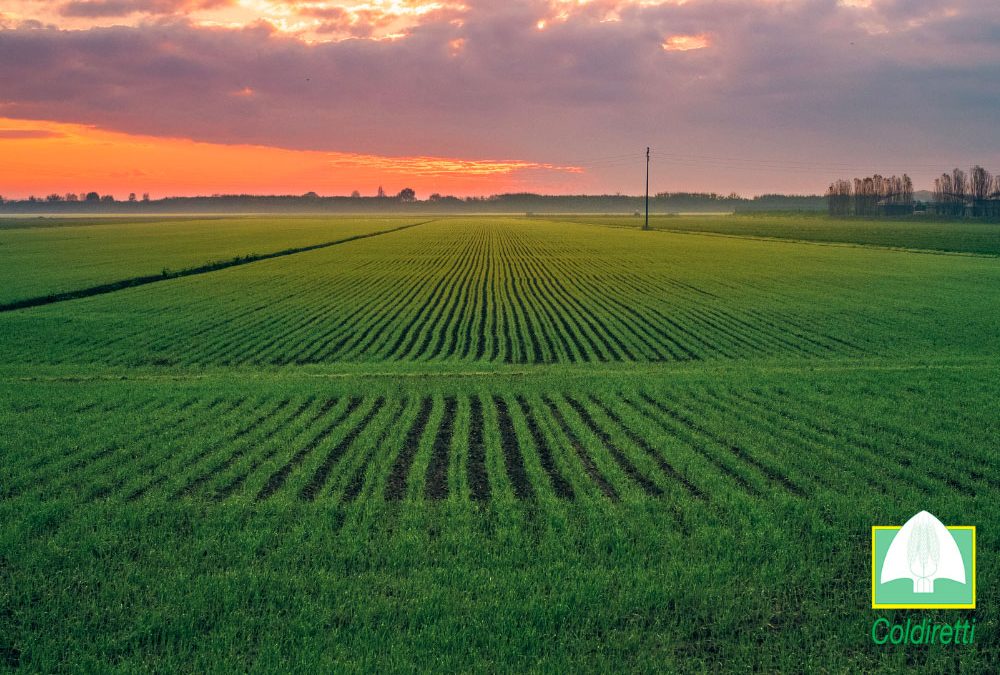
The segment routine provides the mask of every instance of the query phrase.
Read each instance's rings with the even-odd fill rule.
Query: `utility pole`
[[[646,152],[646,171],[645,194],[645,219],[643,229],[644,231],[649,229],[649,173],[650,149],[648,146]]]

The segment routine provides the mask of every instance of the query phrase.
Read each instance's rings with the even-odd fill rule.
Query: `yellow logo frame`
[[[972,602],[968,604],[898,604],[876,603],[876,532],[880,530],[900,530],[903,526],[872,526],[871,531],[871,600],[873,609],[975,609],[976,605],[976,526],[945,526],[949,531],[956,530],[969,530],[972,534]]]

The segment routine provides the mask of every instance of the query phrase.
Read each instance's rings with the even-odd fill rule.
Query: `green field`
[[[650,227],[657,230],[814,242],[819,243],[852,244],[916,250],[930,250],[991,255],[1000,255],[1000,223],[977,220],[942,219],[932,216],[919,216],[904,218],[867,219],[858,217],[836,218],[815,214],[774,215],[766,214],[742,215],[651,216]],[[635,228],[640,221],[637,217],[616,216],[582,219],[578,217],[559,218],[573,222],[590,222],[609,226]]]
[[[673,231],[682,219],[655,219],[656,232],[637,232],[634,219],[445,217],[434,219],[240,219],[23,228],[0,233],[19,253],[3,271],[7,300],[37,297],[245,255],[289,251],[279,257],[0,314],[0,667],[25,670],[572,671],[868,671],[913,667],[933,672],[991,672],[1000,658],[997,600],[1000,452],[1000,258],[935,251],[997,252],[954,235],[951,224],[887,225],[876,241],[841,231],[837,221],[803,219],[798,233],[783,219],[753,218],[758,230],[733,232],[744,219],[709,219],[714,235]],[[870,527],[902,523],[924,508],[949,524],[978,525],[978,609],[966,612],[873,611],[870,606]],[[974,645],[892,648],[871,643],[873,619],[976,617]]]
[[[188,269],[234,258],[320,244],[366,233],[382,231],[422,220],[418,218],[341,218],[332,223],[329,218],[306,217],[263,218],[239,217],[231,218],[115,219],[99,221],[83,219],[76,225],[73,219],[0,219],[0,249],[4,262],[0,269],[0,304],[114,282],[133,277]]]

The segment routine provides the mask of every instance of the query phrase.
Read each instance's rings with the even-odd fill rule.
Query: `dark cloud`
[[[597,2],[561,20],[545,1],[500,3],[472,0],[460,26],[448,16],[412,28],[406,38],[308,44],[260,25],[238,30],[198,27],[179,20],[72,32],[47,29],[0,30],[0,101],[7,116],[81,122],[127,132],[184,137],[207,141],[398,155],[516,158],[567,163],[652,145],[671,155],[744,158],[748,163],[688,160],[664,161],[660,172],[671,181],[688,174],[719,176],[722,184],[746,186],[751,179],[779,175],[782,158],[790,161],[784,172],[789,190],[818,185],[833,165],[899,171],[877,163],[889,155],[918,167],[936,160],[1000,162],[1000,157],[981,157],[1000,120],[1000,5],[958,0],[946,11],[933,2],[886,0],[869,9],[843,7],[833,0],[807,0],[798,3],[694,2],[645,7]],[[688,51],[664,51],[662,41],[674,35],[707,35],[709,47]],[[633,177],[626,170],[604,169],[606,187],[617,188]],[[342,27],[345,16],[335,13],[323,18]],[[775,165],[751,171],[755,157]],[[613,4],[619,21],[602,21]],[[535,25],[548,16],[545,31]]]

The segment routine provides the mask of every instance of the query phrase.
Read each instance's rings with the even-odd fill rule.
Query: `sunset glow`
[[[664,42],[662,46],[665,51],[687,51],[703,49],[709,46],[709,39],[707,35],[702,34],[700,35],[676,35],[668,37]]]
[[[357,189],[364,195],[373,195],[380,185],[390,194],[409,186],[425,197],[432,192],[462,196],[522,189],[524,179],[540,180],[543,173],[556,178],[577,173],[580,169],[514,160],[468,160],[434,157],[391,157],[357,154],[291,150],[249,145],[225,145],[107,132],[81,125],[0,118],[0,183],[4,190],[0,195],[9,198],[95,191],[124,198],[130,193],[152,192],[155,196],[260,193],[297,194],[313,191],[325,195],[346,195]],[[47,192],[38,192],[41,185]]]

